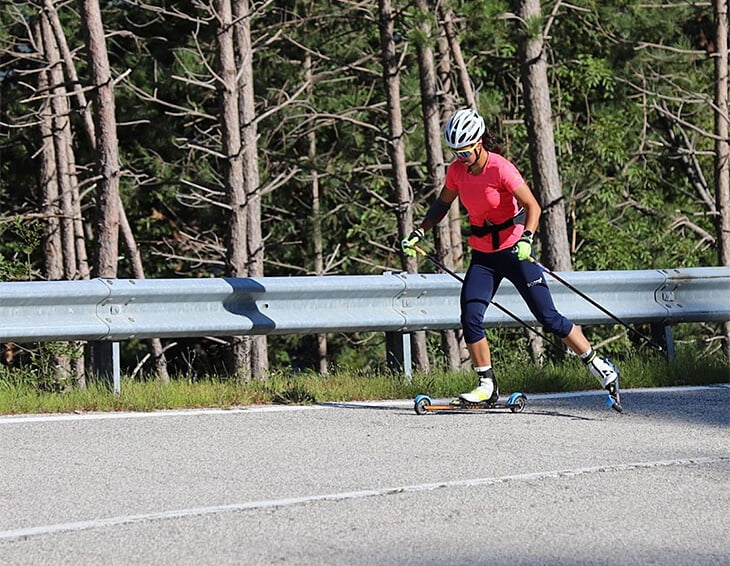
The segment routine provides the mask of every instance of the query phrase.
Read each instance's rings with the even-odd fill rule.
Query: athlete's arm
[[[438,198],[431,206],[420,226],[421,229],[425,232],[429,230],[442,219],[447,213],[452,203],[458,195],[458,191],[444,187],[441,191]]]
[[[515,190],[514,194],[520,205],[526,210],[525,230],[534,234],[537,228],[541,214],[541,208],[527,184],[525,183]]]

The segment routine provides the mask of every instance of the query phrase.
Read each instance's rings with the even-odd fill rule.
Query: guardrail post
[[[412,367],[411,348],[410,333],[396,332],[386,332],[386,358],[388,367],[394,371],[403,372],[406,378],[410,381],[412,377]]]
[[[121,391],[120,350],[120,346],[119,342],[96,341],[90,343],[92,359],[92,367],[94,375],[111,386],[115,395],[119,395]]]
[[[671,325],[655,323],[657,324],[651,324],[651,334],[654,341],[665,349],[668,361],[673,361],[675,357],[675,352]]]

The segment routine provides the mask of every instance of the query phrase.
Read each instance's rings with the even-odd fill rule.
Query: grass
[[[85,389],[72,388],[62,392],[45,391],[30,379],[9,378],[7,373],[0,380],[0,414],[84,412],[89,411],[147,411],[167,409],[213,407],[224,408],[254,404],[301,404],[338,401],[411,398],[422,392],[437,397],[455,396],[473,387],[475,378],[472,371],[455,372],[433,371],[426,375],[415,374],[411,382],[399,375],[342,369],[325,378],[312,372],[293,375],[273,373],[269,380],[244,383],[216,378],[191,379],[187,378],[174,379],[165,384],[158,381],[133,381],[123,378],[121,394],[117,397],[103,383],[93,383]],[[727,361],[721,356],[706,360],[698,360],[681,354],[672,363],[660,358],[642,359],[636,356],[620,362],[623,388],[726,383],[730,381],[730,372]],[[555,364],[495,367],[501,392],[522,391],[527,393],[573,391],[597,388],[597,382],[574,357]]]

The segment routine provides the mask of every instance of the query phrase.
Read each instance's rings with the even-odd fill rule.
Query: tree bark
[[[405,238],[413,229],[413,220],[412,209],[413,199],[407,176],[404,139],[405,133],[403,129],[400,96],[400,87],[398,61],[393,35],[394,29],[394,16],[391,0],[379,0],[379,21],[383,75],[387,101],[389,133],[388,150],[393,171],[397,204],[396,210],[399,239]],[[412,334],[413,357],[419,370],[425,373],[429,368],[425,332],[419,331]],[[402,255],[403,268],[410,273],[417,273],[417,259]]]
[[[92,116],[80,81],[78,77],[71,52],[53,0],[43,0],[43,10],[47,17],[63,61],[64,70],[69,82],[73,85],[77,108],[81,116],[86,135],[92,149],[96,150],[96,139]],[[78,278],[83,279],[90,279],[90,273],[81,206],[81,199],[77,182],[73,182],[72,187],[72,203],[76,258]],[[69,148],[69,157],[73,158],[73,151]],[[75,167],[71,167],[74,172]]]
[[[238,94],[239,98],[239,120],[242,140],[243,174],[244,189],[246,201],[246,232],[248,251],[248,271],[250,277],[264,277],[264,243],[261,224],[261,190],[258,163],[257,130],[254,91],[253,56],[251,37],[251,19],[252,15],[249,0],[234,0],[233,11],[236,22],[235,30],[236,52],[239,70]],[[254,378],[263,379],[268,375],[267,336],[253,336],[250,343],[251,371]]]
[[[441,114],[437,94],[437,76],[433,50],[430,45],[432,33],[431,25],[425,16],[429,11],[427,0],[416,0],[416,6],[422,15],[417,18],[422,38],[417,44],[422,110],[424,120],[425,146],[427,158],[427,180],[424,192],[429,200],[433,200],[445,183],[445,175],[443,153],[441,142]],[[453,268],[450,225],[448,220],[437,223],[433,230],[439,256],[449,268]],[[440,332],[442,344],[448,367],[457,370],[460,366],[460,354],[458,341],[454,330],[444,330]]]
[[[48,76],[50,84],[52,119],[52,136],[56,161],[56,170],[61,210],[61,229],[63,257],[64,278],[70,280],[77,279],[77,269],[74,224],[73,195],[72,181],[76,179],[76,175],[71,169],[71,161],[69,153],[72,144],[70,140],[71,136],[70,112],[65,86],[60,54],[46,14],[41,12],[40,19],[44,50],[48,66]]]
[[[311,167],[312,222],[312,236],[314,255],[314,273],[319,276],[324,275],[324,260],[322,230],[322,219],[320,193],[319,177],[314,165],[317,153],[316,134],[313,128],[308,134],[308,156]],[[323,375],[328,375],[329,371],[327,356],[327,334],[321,333],[316,335],[317,343],[317,361],[319,373]],[[305,79],[308,85],[308,89],[310,96],[313,84],[311,53],[306,52],[304,61],[305,73]]]
[[[533,176],[533,184],[537,198],[543,210],[539,232],[543,261],[554,270],[561,271],[572,269],[565,212],[565,204],[559,176],[555,147],[552,116],[544,38],[541,30],[537,36],[525,35],[520,47],[522,81],[524,90],[526,119]],[[540,0],[519,0],[519,15],[522,21],[527,22],[534,21],[541,16]]]
[[[86,37],[87,57],[91,82],[94,87],[92,98],[94,106],[94,118],[96,142],[97,168],[101,178],[98,184],[97,201],[98,217],[96,235],[97,254],[95,261],[96,276],[114,278],[117,274],[119,225],[119,189],[120,165],[117,140],[113,83],[105,40],[100,8],[98,0],[79,0],[82,26]]]
[[[145,277],[143,265],[141,257],[133,232],[120,198],[119,206],[120,216],[120,228],[124,244],[128,252],[134,277],[140,279],[144,279]],[[162,344],[160,338],[152,338],[147,341],[154,360],[155,373],[162,382],[169,382],[169,374]]]
[[[715,178],[717,207],[719,214],[717,232],[719,259],[720,265],[726,266],[730,265],[730,152],[729,125],[730,117],[728,103],[728,0],[714,0],[714,8],[716,24],[717,51],[715,61],[715,129],[716,138],[715,159]],[[730,358],[730,322],[726,322],[724,326],[725,344],[725,353]]]
[[[219,22],[218,45],[218,56],[220,83],[220,122],[222,134],[222,151],[225,156],[224,173],[224,183],[231,212],[227,251],[227,272],[232,277],[239,278],[248,276],[247,256],[247,216],[242,145],[239,118],[238,68],[236,64],[235,38],[231,0],[216,0],[215,6]],[[250,339],[235,336],[232,341],[230,364],[232,372],[241,380],[248,380],[250,376]]]
[[[56,169],[56,158],[53,140],[53,120],[50,99],[44,98],[41,103],[39,111],[39,124],[42,146],[39,163],[39,177],[44,225],[43,234],[44,268],[46,280],[55,281],[63,278],[61,229],[59,219],[60,215],[58,185]],[[50,82],[46,70],[38,72],[38,92],[47,92]],[[39,45],[43,45],[40,21],[37,25],[37,41]]]
[[[453,60],[456,66],[460,85],[467,105],[471,108],[476,109],[477,107],[476,97],[469,75],[468,70],[461,51],[454,27],[453,18],[453,12],[440,4],[439,9],[443,27]]]

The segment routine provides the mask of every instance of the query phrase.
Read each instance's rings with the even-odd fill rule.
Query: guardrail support
[[[112,342],[102,341],[97,341],[90,343],[92,352],[92,363],[93,371],[96,376],[110,385],[115,395],[120,395],[121,391],[121,382],[120,343],[117,341]]]
[[[412,378],[412,366],[410,333],[396,332],[386,332],[386,358],[388,367],[395,371],[403,373],[409,382]]]
[[[663,324],[651,324],[651,330],[652,340],[663,347],[665,350],[668,361],[673,361],[675,357],[675,350],[671,325]]]

